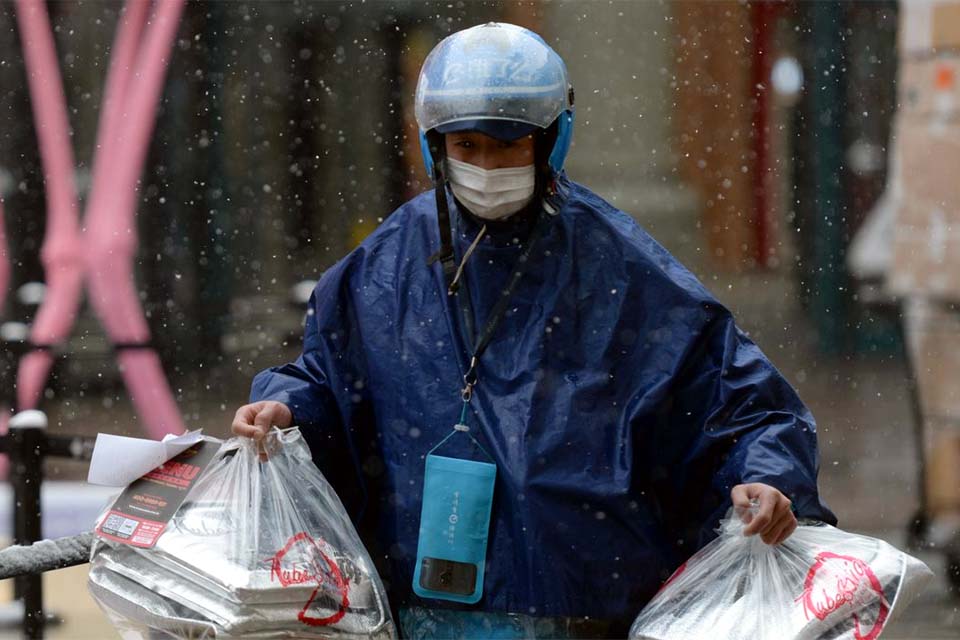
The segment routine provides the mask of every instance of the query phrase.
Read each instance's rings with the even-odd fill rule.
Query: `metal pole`
[[[10,478],[14,496],[14,542],[19,545],[28,545],[42,539],[41,489],[43,472],[42,468],[47,420],[43,411],[29,410],[14,415],[9,423],[11,470]],[[36,573],[17,577],[15,584],[24,604],[24,637],[31,640],[43,637],[44,621],[42,582],[41,574]]]
[[[812,96],[813,140],[814,196],[816,217],[812,222],[814,267],[813,274],[814,290],[812,305],[822,351],[834,354],[841,352],[847,345],[848,294],[843,256],[845,247],[844,236],[846,230],[844,185],[844,125],[847,54],[843,33],[847,18],[846,4],[823,2],[809,4],[812,15],[812,38],[808,44],[814,48],[811,78],[808,88]]]
[[[916,476],[918,509],[908,526],[908,547],[920,549],[927,538],[928,528],[928,494],[926,481],[927,459],[925,444],[925,431],[926,427],[917,376],[916,364],[913,359],[908,315],[910,311],[909,304],[905,301],[901,301],[898,306],[899,312],[899,320],[897,327],[900,332],[900,339],[907,380],[907,389],[913,423],[913,440],[916,451],[917,471]]]
[[[753,109],[753,136],[751,145],[755,155],[753,166],[754,170],[752,180],[754,212],[755,221],[754,226],[756,245],[754,252],[757,265],[761,267],[768,267],[770,260],[770,250],[771,246],[769,229],[770,203],[771,199],[768,194],[770,169],[769,160],[770,155],[769,114],[771,87],[770,82],[773,54],[769,49],[773,40],[770,33],[774,26],[777,10],[775,4],[764,2],[750,3],[750,10],[754,42],[751,75],[754,102]]]
[[[16,405],[16,384],[19,362],[21,358],[29,348],[28,340],[29,332],[29,326],[22,322],[11,321],[0,324],[0,410],[13,411]]]
[[[0,410],[5,414],[0,416],[0,424],[8,418],[12,418],[17,408],[17,381],[19,362],[29,348],[28,338],[29,334],[29,326],[22,322],[11,321],[0,324]],[[16,492],[16,470],[12,462],[14,458],[14,450],[19,449],[19,445],[11,437],[6,446],[8,457],[11,462],[9,469],[10,482]],[[18,514],[16,493],[14,493],[13,524],[13,531],[18,532],[17,522]],[[18,600],[21,596],[21,585],[19,581],[14,581],[14,598]]]

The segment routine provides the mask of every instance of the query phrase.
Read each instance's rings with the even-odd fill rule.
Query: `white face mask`
[[[505,218],[521,210],[533,199],[535,186],[535,168],[534,164],[517,167],[489,170],[447,157],[446,162],[448,177],[454,196],[476,216],[488,220],[496,220]]]

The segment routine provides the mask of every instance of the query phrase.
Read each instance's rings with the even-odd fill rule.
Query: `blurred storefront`
[[[141,192],[138,280],[156,343],[171,374],[180,377],[202,366],[242,377],[277,359],[282,345],[296,351],[303,297],[319,274],[361,240],[401,202],[428,187],[422,171],[411,101],[420,63],[434,42],[447,33],[477,22],[501,18],[535,28],[565,56],[575,83],[578,121],[568,172],[628,212],[699,274],[769,270],[790,272],[825,353],[890,350],[896,345],[896,320],[860,300],[844,261],[851,239],[883,191],[896,97],[897,3],[705,2],[571,2],[314,2],[189,3],[179,32]],[[44,278],[37,258],[44,231],[43,185],[12,3],[0,5],[3,44],[0,173],[14,263],[13,287]],[[50,8],[71,111],[81,198],[86,192],[105,68],[120,3],[51,3]],[[109,351],[92,319],[75,331],[88,360]],[[4,316],[28,320],[32,309],[12,299]],[[105,357],[97,370],[109,380],[112,363]]]
[[[172,377],[181,377],[204,366],[243,377],[279,357],[277,352],[299,340],[303,293],[322,271],[358,243],[400,203],[425,188],[410,105],[420,63],[437,38],[467,25],[486,20],[507,19],[536,26],[537,12],[529,7],[467,3],[451,13],[444,3],[321,3],[292,1],[253,3],[188,3],[175,46],[141,190],[137,276],[155,342]],[[6,64],[0,65],[4,119],[0,131],[0,197],[4,198],[13,269],[11,289],[44,279],[38,256],[45,229],[42,175],[13,3],[0,4],[0,32],[7,34],[0,45]],[[50,3],[74,135],[81,200],[86,196],[106,67],[121,2]],[[59,375],[68,383],[88,384],[90,377],[109,387],[116,378],[109,347],[91,313],[83,313]],[[29,321],[37,306],[12,295],[2,318]]]
[[[410,101],[421,61],[436,39],[463,26],[495,18],[536,28],[567,58],[577,92],[578,123],[568,171],[634,216],[681,259],[723,271],[775,266],[790,257],[794,241],[805,292],[838,290],[842,237],[815,256],[810,238],[825,236],[811,229],[812,158],[832,143],[826,133],[807,131],[812,92],[803,92],[791,127],[791,105],[757,80],[780,56],[802,57],[811,49],[813,32],[805,24],[819,8],[783,3],[616,3],[605,5],[569,1],[546,3],[339,3],[282,2],[189,4],[179,32],[141,192],[139,281],[156,342],[172,374],[223,364],[247,374],[275,357],[260,357],[263,349],[299,339],[299,299],[319,274],[374,228],[395,206],[427,187],[421,168]],[[4,105],[8,120],[25,126],[5,126],[0,175],[15,254],[14,287],[43,278],[37,257],[44,230],[42,184],[12,4],[0,7],[0,30],[12,36],[4,40]],[[120,5],[116,3],[56,3],[51,5],[75,136],[81,197],[85,196],[107,56]],[[76,331],[96,353],[98,326],[87,321]],[[830,320],[848,321],[837,301],[828,302]],[[890,14],[890,6],[879,4],[847,13]],[[10,305],[7,316],[29,318],[30,309]],[[758,57],[751,42],[762,37],[770,49]],[[801,234],[789,236],[792,215]],[[828,273],[834,280],[815,281],[815,273]],[[654,37],[636,38],[638,27]],[[795,169],[797,198],[790,194]]]

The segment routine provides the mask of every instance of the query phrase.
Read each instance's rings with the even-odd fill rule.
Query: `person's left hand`
[[[791,509],[791,501],[776,488],[762,483],[750,483],[735,486],[731,491],[731,498],[734,506],[740,511],[742,519],[746,525],[743,532],[746,536],[759,534],[764,542],[771,545],[780,544],[790,536],[799,525]],[[759,510],[755,516],[750,513],[751,501],[756,501],[759,505]]]

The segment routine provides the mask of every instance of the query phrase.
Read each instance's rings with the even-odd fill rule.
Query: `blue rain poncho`
[[[764,482],[788,495],[798,515],[836,523],[816,491],[818,461],[814,419],[787,382],[696,278],[626,215],[585,188],[560,177],[570,196],[548,227],[490,345],[482,357],[468,425],[498,466],[482,601],[471,608],[543,616],[587,616],[629,622],[677,566],[716,535],[713,530],[730,504],[729,490],[738,483]],[[417,598],[411,588],[417,545],[425,455],[459,421],[462,378],[470,354],[457,304],[447,296],[440,263],[426,264],[440,244],[434,195],[429,191],[400,207],[371,236],[322,276],[309,303],[302,356],[295,362],[261,372],[254,380],[251,401],[269,399],[286,403],[306,435],[317,462],[354,516],[373,555],[387,558],[384,577],[393,605],[468,608],[472,607]],[[478,327],[496,303],[532,224],[531,215],[520,215],[493,228],[467,263],[467,285]],[[458,261],[480,228],[476,220],[459,213],[450,199]]]

